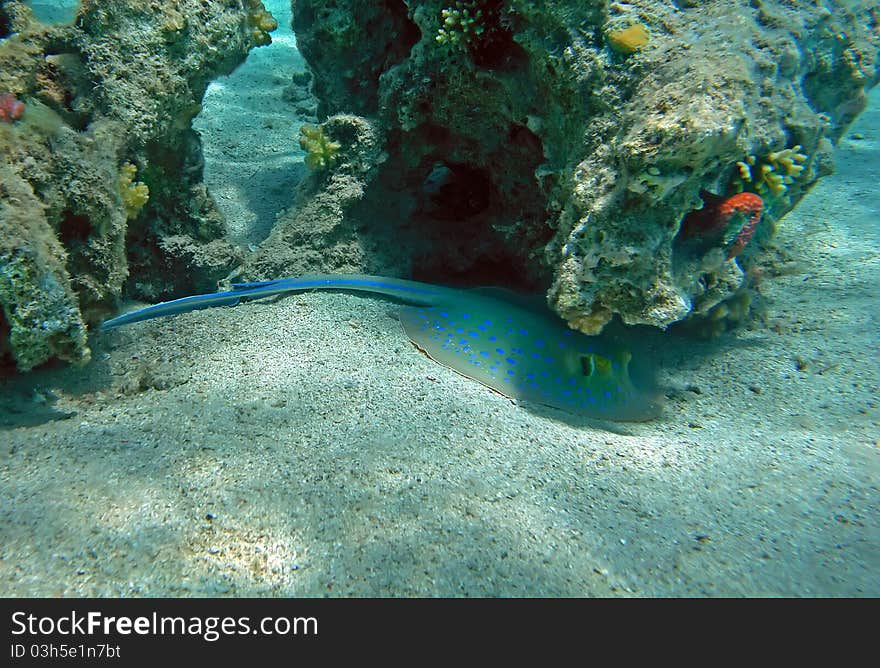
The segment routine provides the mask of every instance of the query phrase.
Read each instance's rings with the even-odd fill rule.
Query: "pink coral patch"
[[[25,109],[25,105],[20,101],[11,93],[0,95],[0,121],[11,123],[21,118]]]

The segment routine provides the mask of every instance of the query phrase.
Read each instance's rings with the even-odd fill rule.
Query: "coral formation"
[[[251,28],[251,32],[255,45],[260,46],[270,45],[272,41],[270,33],[277,29],[278,25],[271,13],[267,11],[261,0],[247,0],[248,10],[248,21]]]
[[[307,152],[303,162],[311,169],[320,170],[328,168],[336,161],[341,144],[332,140],[325,134],[323,126],[317,126],[305,124],[300,127],[301,136],[299,140],[300,147]]]
[[[808,158],[807,154],[801,153],[801,145],[796,146],[767,154],[764,158],[758,159],[753,155],[748,156],[745,161],[736,162],[738,172],[734,180],[734,186],[738,191],[751,190],[762,196],[782,197],[786,194],[790,185],[803,176]]]
[[[20,370],[27,371],[53,357],[76,363],[84,363],[91,357],[86,342],[86,329],[66,265],[68,255],[48,222],[45,205],[33,191],[32,187],[5,163],[0,161],[0,306],[0,329],[8,338],[0,348],[6,348],[13,359],[0,359],[4,367],[10,361],[15,361]]]
[[[161,298],[208,287],[240,261],[240,254],[221,238],[224,224],[201,182],[201,151],[199,139],[189,124],[211,79],[231,71],[254,45],[247,13],[241,4],[215,0],[183,0],[179,2],[108,0],[82,2],[74,22],[49,25],[35,21],[27,2],[8,0],[1,5],[5,28],[0,40],[0,88],[26,103],[27,109],[17,122],[0,124],[0,352],[23,371],[55,358],[78,363],[89,358],[86,330],[116,308],[119,297]],[[134,163],[143,167],[135,180]]]
[[[390,249],[398,249],[400,245],[386,242],[381,246],[373,244],[361,234],[359,207],[364,206],[364,196],[375,180],[381,158],[384,138],[372,123],[358,116],[340,114],[328,118],[320,128],[321,134],[339,145],[332,160],[324,170],[314,170],[300,183],[293,206],[279,217],[269,236],[252,255],[247,258],[239,273],[253,280],[273,279],[279,276],[326,272],[355,273],[367,267],[380,273],[393,273],[393,264],[382,265],[378,260]],[[387,215],[371,218],[371,226],[376,227],[389,224]]]
[[[120,169],[118,183],[118,187],[128,220],[135,219],[149,199],[149,189],[147,185],[134,180],[137,172],[136,166],[130,163],[124,163]]]
[[[867,0],[793,3],[782,0],[720,0],[706,3],[641,0],[625,3],[513,0],[448,1],[295,0],[294,23],[298,44],[312,71],[319,116],[351,111],[370,119],[387,140],[375,180],[348,213],[359,228],[361,248],[387,248],[391,238],[404,262],[397,270],[427,280],[520,284],[546,289],[550,305],[575,328],[594,334],[616,315],[626,323],[663,327],[709,310],[738,291],[744,280],[740,263],[757,250],[764,225],[755,230],[756,211],[731,215],[728,236],[709,246],[690,247],[677,238],[686,216],[702,207],[701,190],[729,195],[742,161],[767,193],[745,184],[743,189],[764,199],[763,216],[782,217],[831,166],[831,147],[865,103],[865,90],[877,81],[880,44],[874,4]],[[388,263],[389,257],[361,253],[367,270]],[[374,221],[398,220],[391,232]],[[742,157],[756,155],[757,173]],[[638,57],[620,57],[639,48]]]
[[[627,55],[634,53],[644,47],[648,43],[650,35],[646,27],[640,23],[636,23],[626,28],[618,30],[612,30],[607,33],[607,39],[609,44],[613,50],[619,53]]]
[[[11,93],[6,93],[0,96],[0,121],[10,123],[18,120],[23,116],[25,109],[25,105],[20,101]]]
[[[763,199],[754,193],[742,192],[727,198],[717,197],[705,191],[700,194],[703,200],[703,208],[691,212],[684,218],[678,238],[682,240],[699,237],[698,241],[703,248],[718,245],[724,248],[727,260],[736,257],[745,247],[753,236],[761,217],[764,205]]]
[[[464,46],[470,43],[483,33],[484,29],[482,23],[483,15],[476,2],[459,0],[452,5],[441,10],[442,23],[435,37],[435,41],[441,46],[454,48]]]

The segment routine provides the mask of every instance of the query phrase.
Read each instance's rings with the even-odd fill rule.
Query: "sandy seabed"
[[[840,143],[835,174],[821,181],[779,226],[776,242],[789,270],[760,284],[766,316],[711,343],[660,334],[645,337],[643,353],[657,359],[669,400],[661,419],[643,424],[580,423],[558,412],[520,406],[418,354],[395,321],[392,301],[367,296],[315,293],[150,321],[92,337],[93,361],[85,368],[40,371],[0,383],[0,596],[880,596],[880,194],[880,88],[868,109]],[[253,172],[239,162],[213,163],[221,207],[233,215],[230,236],[245,244],[264,236],[271,211],[255,190],[291,177],[296,149],[273,156],[251,146]],[[216,115],[200,119],[208,160],[236,148],[215,141],[247,143]],[[277,148],[279,130],[270,123],[259,130]]]

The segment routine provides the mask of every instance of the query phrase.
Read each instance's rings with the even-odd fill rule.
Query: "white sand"
[[[841,144],[837,174],[822,181],[780,226],[777,243],[792,260],[793,273],[764,281],[769,321],[704,344],[657,333],[644,344],[660,360],[671,399],[661,420],[649,424],[596,426],[566,422],[559,412],[526,410],[416,353],[393,318],[394,304],[378,298],[316,293],[151,321],[93,338],[94,362],[86,368],[43,371],[3,382],[0,408],[0,595],[281,595],[818,596],[880,595],[880,443],[878,313],[880,286],[880,88],[866,113]],[[260,189],[227,193],[242,210],[261,197]],[[266,185],[264,155],[253,161],[255,189]],[[263,212],[237,230],[241,240],[261,225]],[[284,170],[285,154],[268,169]]]
[[[194,129],[202,135],[205,160],[204,180],[221,211],[228,218],[228,240],[243,247],[259,244],[269,233],[280,210],[292,201],[294,188],[304,174],[303,152],[299,146],[299,131],[302,121],[295,116],[293,107],[282,99],[282,92],[295,72],[302,72],[306,66],[296,47],[296,41],[291,29],[290,0],[272,0],[264,3],[278,20],[278,29],[272,33],[272,44],[252,50],[246,61],[229,76],[219,78],[210,84],[204,97],[202,110],[193,123]]]

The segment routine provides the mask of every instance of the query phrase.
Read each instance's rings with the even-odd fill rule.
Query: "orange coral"
[[[643,48],[648,42],[650,34],[643,24],[637,23],[623,29],[609,32],[607,35],[608,42],[613,50],[619,53],[626,54],[631,54]]]
[[[720,203],[718,207],[718,215],[724,226],[737,213],[747,216],[746,220],[733,242],[727,247],[727,256],[729,260],[739,254],[749,242],[753,235],[762,215],[763,201],[761,197],[753,193],[743,192],[728,198]]]
[[[701,240],[701,245],[723,243],[726,250],[728,259],[735,257],[742,251],[751,239],[760,220],[764,204],[762,198],[754,193],[742,192],[726,198],[715,195],[703,190],[700,194],[704,204],[702,209],[692,211],[683,219],[679,235],[681,239],[695,238]],[[740,223],[742,215],[746,220]]]

